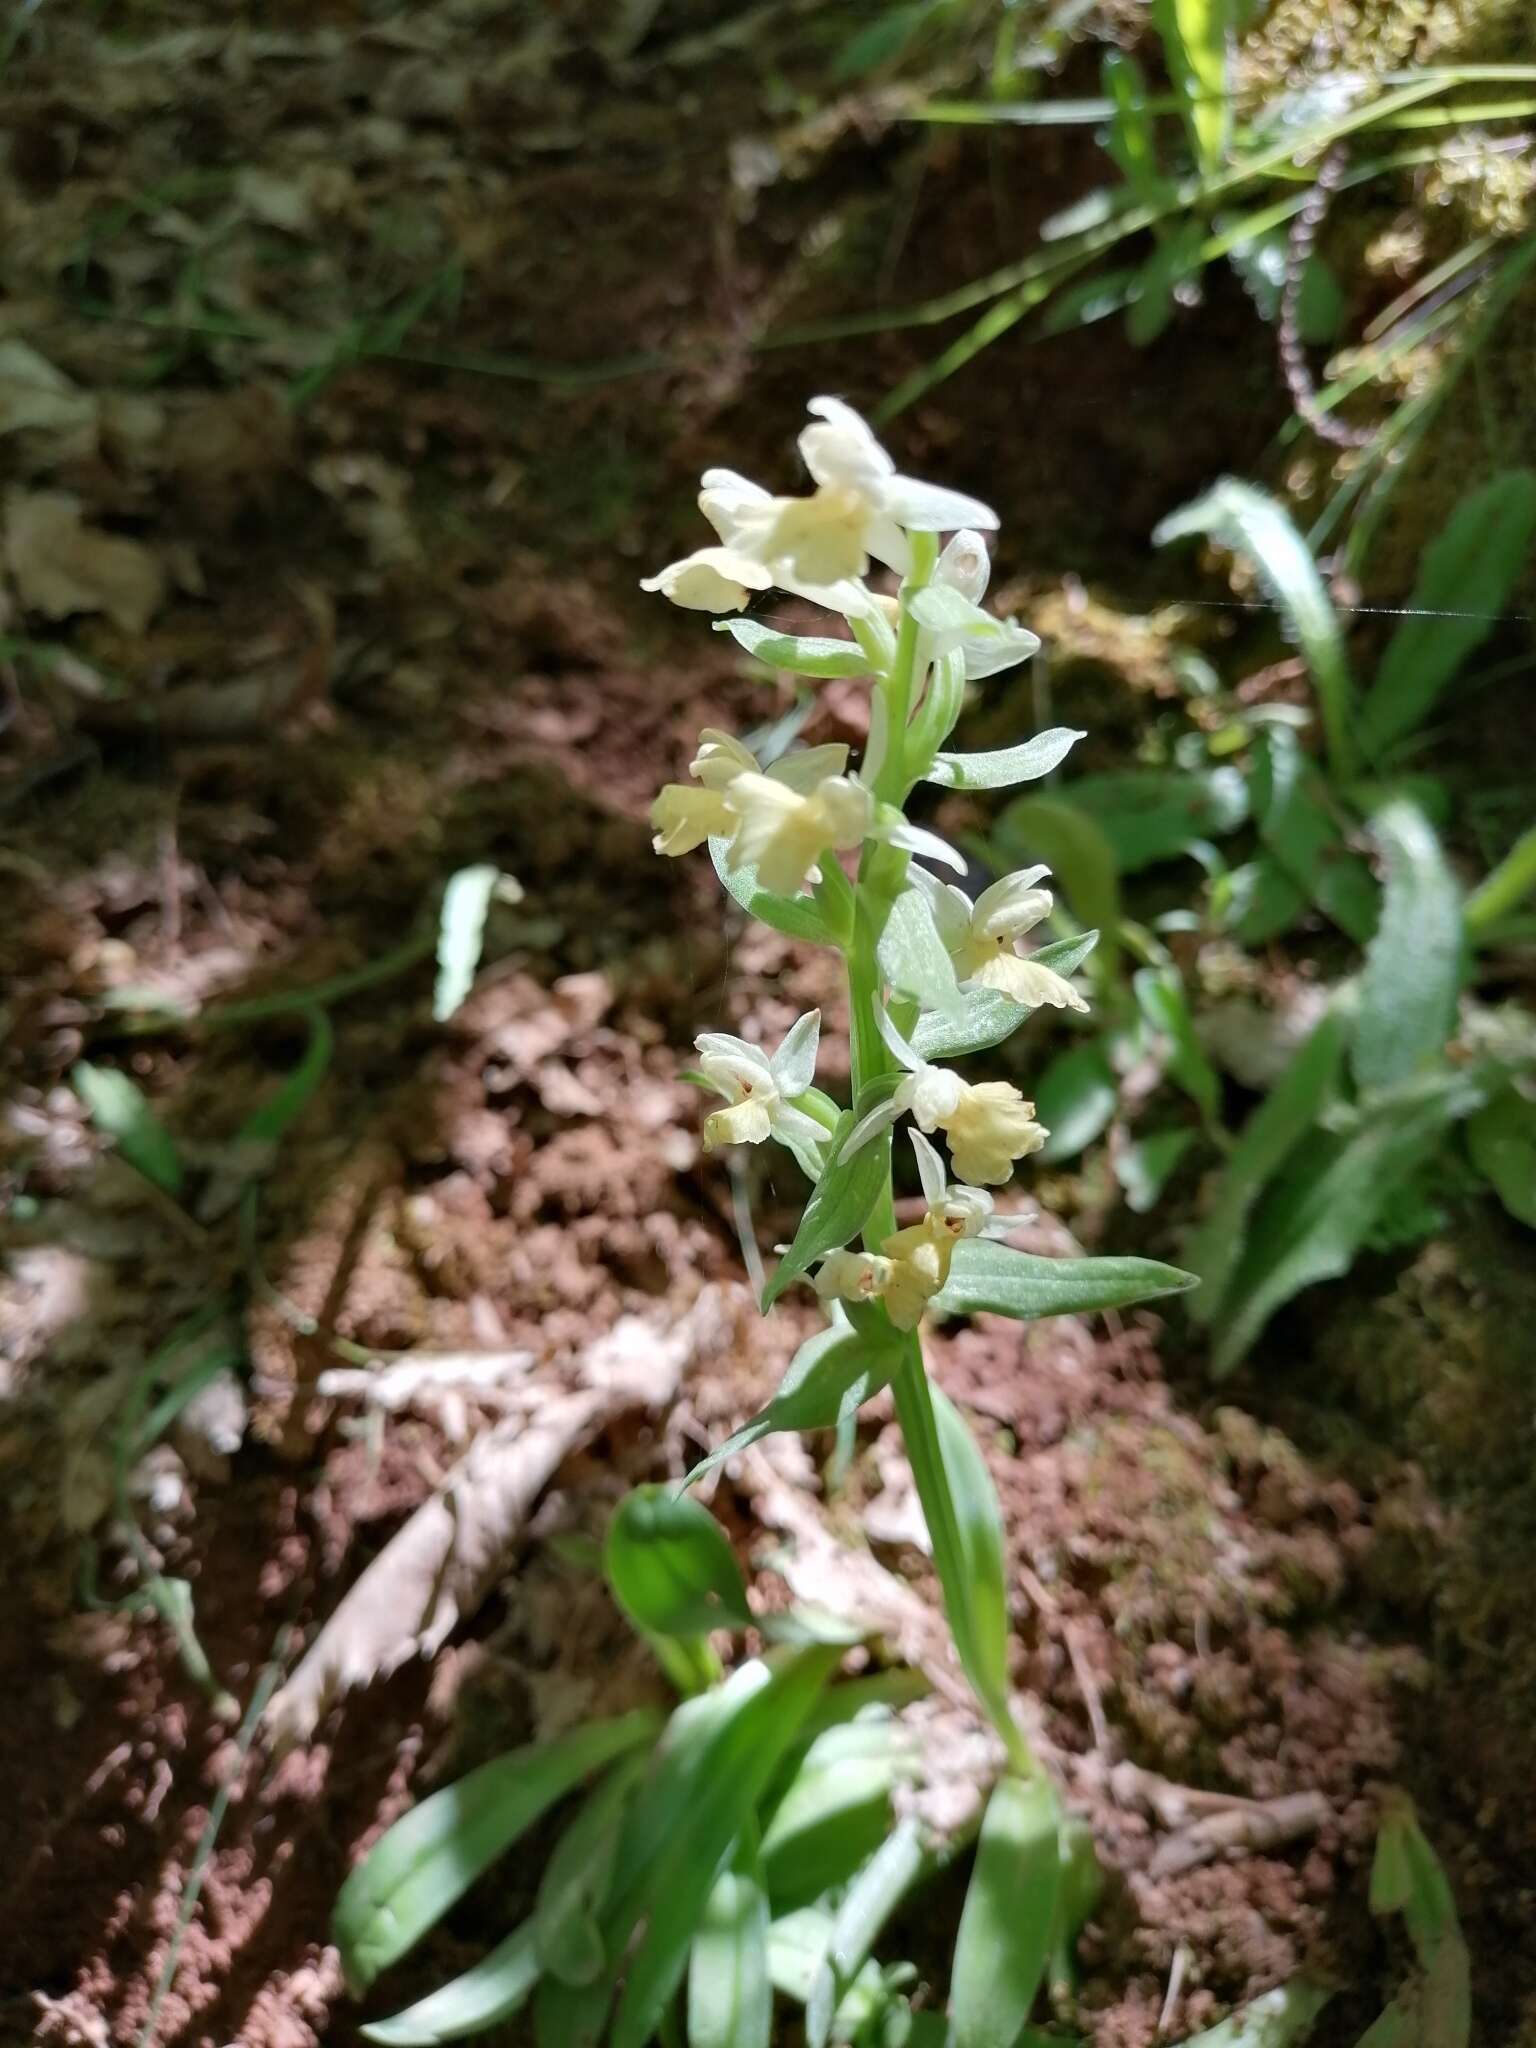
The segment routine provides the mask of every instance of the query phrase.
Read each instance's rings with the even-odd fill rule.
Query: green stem
[[[1474,942],[1486,939],[1494,927],[1536,889],[1536,827],[1526,832],[1466,903],[1464,913],[1465,928]]]

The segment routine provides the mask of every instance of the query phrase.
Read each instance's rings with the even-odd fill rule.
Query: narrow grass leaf
[[[994,1313],[1022,1320],[1065,1314],[1086,1314],[1184,1292],[1198,1284],[1198,1276],[1167,1264],[1136,1257],[1042,1257],[982,1239],[969,1239],[955,1245],[948,1282],[930,1304],[935,1311],[952,1315]]]
[[[349,1983],[360,1990],[414,1945],[484,1870],[557,1801],[590,1773],[653,1735],[661,1723],[656,1711],[648,1709],[588,1725],[546,1744],[531,1745],[490,1762],[425,1800],[393,1825],[345,1881],[334,1909],[333,1932]]]
[[[765,1311],[826,1252],[848,1245],[861,1231],[888,1180],[890,1168],[890,1135],[884,1132],[844,1160],[838,1154],[856,1124],[853,1111],[842,1115],[825,1150],[826,1161],[789,1248],[763,1291],[762,1306]]]
[[[845,1892],[832,1923],[825,1951],[806,2000],[806,2035],[808,2048],[827,2048],[837,2007],[858,1977],[887,1923],[908,1893],[935,1864],[916,1819],[905,1816],[871,1856]]]
[[[541,1966],[533,1923],[526,1920],[467,1972],[392,2017],[364,2025],[360,2030],[366,2040],[393,2048],[428,2048],[489,2029],[522,2010],[539,1979]]]
[[[480,962],[489,907],[501,873],[494,864],[479,864],[459,870],[449,878],[443,893],[436,948],[437,971],[433,1000],[433,1018],[443,1023],[457,1011],[467,997]]]
[[[1408,608],[1414,615],[1400,622],[1386,650],[1362,713],[1361,736],[1367,755],[1374,759],[1421,726],[1472,652],[1487,637],[1529,561],[1536,534],[1536,471],[1518,469],[1501,472],[1458,504],[1443,530],[1424,552]]]
[[[673,1637],[697,1636],[721,1627],[746,1627],[752,1620],[741,1572],[724,1531],[700,1502],[654,1483],[633,1489],[620,1503],[609,1522],[604,1555],[604,1569],[619,1603],[641,1630]]]
[[[714,630],[726,632],[747,652],[775,669],[818,679],[865,678],[872,672],[869,658],[856,642],[840,638],[791,635],[777,632],[750,618],[735,618],[717,623]]]
[[[840,1646],[809,1646],[737,1670],[716,1695],[726,1710],[705,1722],[697,1753],[681,1771],[662,1764],[636,1802],[621,1847],[607,1936],[616,1953],[637,1919],[646,1916],[646,1930],[630,1965],[611,2039],[611,2048],[644,2048],[681,1978],[716,1876],[753,1812],[804,1717],[844,1653]]]
[[[1060,1810],[1055,1790],[1043,1775],[1026,1778],[1010,1773],[999,1780],[988,1802],[957,1937],[951,1984],[951,2037],[955,2048],[1014,2048],[1025,2026],[1047,1964],[1062,1870],[1058,1841]]]
[[[1227,52],[1232,29],[1232,0],[1153,0],[1153,18],[1161,41],[1169,75],[1182,102],[1184,116],[1199,168],[1211,174],[1225,167],[1231,131],[1231,98],[1227,82]]]
[[[1086,736],[1082,731],[1063,727],[1049,729],[1028,741],[1007,749],[970,753],[940,752],[925,779],[949,788],[968,790],[1008,787],[1046,776],[1061,764],[1078,740]]]
[[[248,1119],[237,1134],[234,1145],[236,1157],[263,1156],[279,1143],[313,1096],[328,1071],[334,1048],[334,1033],[325,1010],[315,1008],[307,1013],[308,1040],[299,1062],[274,1093]]]
[[[180,1196],[184,1183],[183,1165],[174,1140],[155,1114],[141,1090],[125,1073],[81,1060],[71,1069],[71,1083],[98,1129],[114,1141],[122,1157],[146,1179],[171,1197]]]
[[[691,1947],[688,1966],[687,2033],[689,2048],[771,2048],[773,1989],[768,1966],[769,1904],[758,1856],[749,1832],[745,1832],[729,1867],[716,1878]]]
[[[1465,946],[1460,892],[1431,826],[1416,806],[1400,800],[1378,814],[1372,829],[1387,863],[1381,922],[1367,950],[1352,1048],[1352,1067],[1361,1090],[1384,1089],[1408,1080],[1439,1059],[1454,1026]]]
[[[727,860],[729,842],[719,837],[708,841],[711,857],[722,884],[737,903],[761,922],[789,937],[820,945],[833,944],[833,937],[815,903],[808,897],[788,897],[758,888],[755,867],[749,864],[731,868]]]
[[[915,998],[926,1009],[937,1010],[955,1022],[963,1015],[963,1001],[958,986],[953,962],[939,934],[926,896],[920,888],[909,887],[898,897],[889,914],[877,950],[881,972],[893,988]]]

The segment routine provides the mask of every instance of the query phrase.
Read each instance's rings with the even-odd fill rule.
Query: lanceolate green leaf
[[[1047,1963],[1061,1878],[1058,1836],[1061,1809],[1053,1787],[1043,1776],[1023,1777],[1010,1773],[1000,1779],[989,1800],[957,1938],[951,1986],[951,2037],[955,2048],[1014,2048],[1027,2022]]]
[[[964,1011],[953,964],[936,928],[926,895],[916,886],[905,889],[892,907],[879,942],[878,957],[881,972],[893,988],[917,999],[926,1008],[936,1010],[957,1021]]]
[[[999,1243],[972,1238],[955,1246],[948,1283],[930,1304],[935,1311],[954,1315],[990,1312],[1025,1320],[1060,1314],[1084,1314],[1183,1292],[1198,1283],[1195,1275],[1155,1261],[1132,1257],[1050,1258],[1019,1252]]]
[[[776,1913],[812,1901],[849,1879],[886,1836],[891,1823],[891,1796],[898,1777],[910,1774],[911,1743],[904,1727],[888,1717],[829,1728],[810,1745],[768,1818],[761,1847],[764,1878]]]
[[[71,1082],[97,1127],[114,1140],[123,1158],[150,1182],[172,1197],[180,1194],[184,1179],[182,1164],[176,1145],[139,1088],[124,1072],[82,1061],[71,1070]]]
[[[606,1932],[612,1952],[620,1952],[638,1918],[645,1917],[645,1933],[630,1965],[611,2039],[612,2048],[644,2048],[683,1973],[717,1873],[754,1810],[808,1710],[843,1654],[841,1647],[811,1646],[740,1667],[716,1694],[694,1704],[718,1709],[695,1725],[693,1757],[666,1756],[637,1799],[620,1850]]]
[[[1424,553],[1408,608],[1414,615],[1401,622],[1389,643],[1363,711],[1360,734],[1368,756],[1375,758],[1421,725],[1470,654],[1487,636],[1529,560],[1536,533],[1536,471],[1522,469],[1500,472],[1456,507],[1443,531]]]
[[[333,1932],[349,1982],[359,1990],[412,1947],[482,1872],[559,1799],[594,1770],[655,1734],[661,1717],[648,1708],[611,1720],[593,1722],[557,1740],[514,1751],[485,1765],[422,1802],[388,1830],[344,1884],[333,1915]]]
[[[1195,844],[1233,832],[1246,821],[1249,805],[1247,784],[1238,769],[1228,765],[1197,772],[1138,770],[1072,779],[1069,798],[1075,807],[1092,815],[1109,844],[1122,877],[1187,853]]]
[[[363,2038],[390,2048],[429,2048],[489,2029],[514,2016],[526,2004],[541,1974],[541,1964],[532,1920],[524,1922],[463,1975],[390,2018],[362,2026]]]
[[[688,1968],[687,2033],[689,2048],[771,2048],[773,1990],[768,1967],[769,1904],[755,1845],[746,1830],[729,1867],[715,1880],[690,1952]]]
[[[1211,1198],[1208,1218],[1188,1242],[1189,1264],[1203,1284],[1190,1305],[1198,1321],[1209,1323],[1219,1316],[1231,1276],[1242,1252],[1251,1212],[1268,1184],[1294,1150],[1309,1141],[1325,1108],[1337,1098],[1350,1025],[1351,1000],[1337,994],[1326,1013],[1297,1051],[1276,1084],[1245,1125]]]
[[[869,1329],[854,1329],[844,1318],[811,1338],[796,1353],[773,1401],[761,1413],[718,1446],[688,1473],[688,1484],[694,1484],[710,1470],[769,1434],[835,1427],[888,1383],[899,1359],[893,1343],[878,1324]]]
[[[532,1925],[540,1966],[565,1982],[579,1985],[592,1982],[607,1964],[598,1920],[606,1897],[626,1804],[647,1764],[647,1751],[638,1748],[613,1765],[560,1838],[541,1878]]]
[[[1101,69],[1103,84],[1114,109],[1107,137],[1107,149],[1138,200],[1156,203],[1163,182],[1159,174],[1153,121],[1147,105],[1146,81],[1140,65],[1129,55],[1113,49],[1105,56]]]
[[[1495,1190],[1507,1211],[1518,1220],[1536,1230],[1536,1102],[1529,1101],[1512,1083],[1499,1092],[1471,1119],[1466,1133],[1473,1164]]]
[[[1379,814],[1372,829],[1385,854],[1387,875],[1380,925],[1367,951],[1352,1051],[1353,1074],[1362,1090],[1385,1088],[1407,1080],[1441,1057],[1455,1020],[1464,948],[1460,892],[1433,831],[1421,812],[1409,802],[1396,802]]]
[[[974,753],[939,752],[925,779],[958,790],[1008,787],[1045,776],[1061,764],[1077,741],[1086,736],[1082,731],[1066,728],[1052,728],[1017,746],[1006,749]]]
[[[939,1449],[953,1510],[958,1556],[944,1558],[948,1538],[930,1529],[947,1601],[953,1608],[958,1588],[962,1587],[967,1622],[957,1641],[969,1680],[996,1723],[1012,1726],[1008,1694],[1007,1649],[1009,1635],[1004,1535],[1000,1506],[984,1458],[963,1416],[936,1385],[931,1393]]]
[[[866,677],[871,671],[869,659],[855,641],[826,637],[803,637],[776,632],[752,619],[734,618],[718,623],[714,630],[728,632],[746,651],[776,669],[819,679]]]
[[[609,1523],[604,1552],[604,1569],[620,1605],[642,1631],[679,1638],[700,1635],[721,1627],[746,1627],[752,1619],[740,1570],[723,1530],[701,1504],[660,1484],[634,1488],[618,1505]]]
[[[1264,1994],[1218,2024],[1187,2039],[1182,2048],[1293,2048],[1307,2039],[1318,2016],[1334,1992],[1310,1980],[1298,1977]]]
[[[1187,993],[1176,967],[1140,968],[1133,977],[1133,986],[1139,1007],[1149,1024],[1166,1039],[1166,1071],[1195,1103],[1208,1127],[1219,1123],[1220,1081],[1197,1035]]]
[[[814,944],[829,945],[834,941],[819,910],[809,897],[786,897],[757,887],[755,868],[749,864],[731,869],[727,862],[728,842],[717,838],[709,841],[711,857],[722,884],[739,905],[760,921],[787,936]]]
[[[1294,731],[1277,726],[1267,734],[1264,747],[1255,755],[1254,806],[1264,844],[1283,876],[1355,940],[1364,942],[1374,929],[1378,910],[1376,886],[1363,862],[1349,850],[1326,788],[1312,764],[1302,755]]]
[[[1039,1156],[1043,1163],[1055,1163],[1076,1157],[1111,1123],[1119,1104],[1117,1078],[1099,1041],[1090,1040],[1059,1053],[1044,1070],[1035,1089],[1037,1118],[1050,1134]]]
[[[890,1141],[888,1133],[873,1139],[849,1158],[839,1160],[839,1151],[855,1124],[853,1112],[846,1112],[826,1147],[826,1163],[788,1250],[764,1289],[762,1308],[768,1309],[791,1283],[804,1274],[815,1261],[828,1251],[848,1245],[860,1232],[887,1180],[890,1164]]]
[[[1440,1140],[1448,1125],[1481,1106],[1482,1090],[1476,1079],[1447,1072],[1379,1096],[1350,1133],[1332,1138],[1315,1133],[1253,1215],[1247,1243],[1221,1307],[1211,1369],[1219,1377],[1239,1364],[1273,1313],[1304,1288],[1346,1272],[1387,1203]]]
[[[536,1990],[533,2011],[535,2048],[598,2048],[613,2001],[614,1985],[605,1973],[580,1986],[546,1974]]]
[[[307,1013],[308,1038],[305,1051],[294,1069],[270,1097],[253,1112],[237,1134],[233,1148],[237,1157],[260,1165],[269,1148],[275,1147],[312,1097],[328,1070],[334,1046],[334,1034],[327,1012],[316,1007]]]
[[[1353,687],[1339,621],[1307,544],[1282,505],[1255,487],[1234,478],[1222,478],[1208,493],[1164,519],[1153,533],[1156,545],[1200,533],[1247,557],[1255,565],[1304,652],[1316,688],[1334,770],[1346,776],[1354,770]]]
[[[926,1846],[918,1822],[909,1815],[898,1823],[847,1889],[837,1909],[824,1954],[806,2001],[806,2035],[808,2048],[826,2048],[838,2004],[857,1979],[886,1924],[911,1888],[933,1867],[934,1859]]]

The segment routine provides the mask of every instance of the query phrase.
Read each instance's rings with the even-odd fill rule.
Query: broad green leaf
[[[911,1774],[911,1742],[901,1724],[886,1718],[830,1728],[811,1744],[767,1819],[761,1849],[764,1878],[776,1913],[813,1901],[830,1889],[847,1882],[884,1839],[891,1825],[891,1793],[899,1777]]]
[[[184,1181],[183,1167],[175,1142],[155,1114],[139,1087],[122,1071],[81,1061],[71,1070],[71,1083],[97,1127],[115,1142],[122,1157],[156,1187],[172,1197],[180,1195]]]
[[[365,2039],[392,2048],[428,2048],[489,2029],[514,2016],[526,2003],[542,1973],[532,1920],[524,1922],[463,1975],[390,2018],[366,2024],[359,2029]]]
[[[1176,967],[1140,968],[1133,977],[1133,989],[1144,1018],[1166,1040],[1166,1071],[1194,1102],[1208,1126],[1219,1123],[1221,1083],[1196,1033],[1188,997]]]
[[[1159,173],[1154,126],[1148,107],[1145,76],[1134,57],[1113,49],[1102,59],[1101,74],[1105,92],[1114,107],[1106,137],[1106,148],[1139,201],[1155,204],[1161,195],[1163,181]]]
[[[1442,532],[1425,550],[1408,608],[1414,615],[1401,622],[1389,643],[1363,710],[1360,733],[1366,754],[1374,760],[1421,725],[1472,652],[1486,638],[1529,562],[1536,533],[1536,471],[1518,469],[1501,472],[1459,503]]]
[[[937,1385],[930,1388],[939,1448],[959,1547],[957,1557],[945,1557],[945,1536],[929,1525],[947,1604],[953,1610],[957,1592],[963,1588],[966,1624],[957,1634],[957,1645],[969,1680],[995,1722],[1010,1722],[1007,1667],[1008,1625],[1004,1530],[998,1498],[983,1456],[966,1421]]]
[[[687,2034],[689,2048],[771,2048],[773,1990],[768,1967],[769,1906],[759,1859],[749,1833],[745,1832],[730,1866],[716,1879],[691,1948],[688,1965]]]
[[[1203,1324],[1217,1319],[1245,1243],[1250,1215],[1263,1192],[1295,1149],[1309,1141],[1325,1109],[1338,1098],[1345,1050],[1351,1026],[1353,996],[1339,994],[1246,1124],[1211,1197],[1208,1218],[1189,1240],[1187,1257],[1202,1284],[1192,1303],[1192,1314]]]
[[[1115,1173],[1133,1213],[1145,1214],[1154,1208],[1164,1188],[1192,1143],[1196,1133],[1189,1129],[1175,1129],[1148,1134],[1125,1145],[1114,1154],[1113,1164]]]
[[[605,1973],[582,1985],[571,1984],[549,1974],[542,1978],[536,1990],[533,2009],[535,2048],[595,2048],[602,2037],[615,1992],[611,1978]]]
[[[878,960],[882,975],[892,988],[917,999],[925,1009],[936,1010],[957,1021],[964,1011],[952,960],[935,925],[927,897],[919,887],[906,887],[891,909],[879,941]]]
[[[1363,943],[1375,928],[1378,914],[1378,890],[1363,862],[1348,850],[1325,783],[1300,750],[1294,731],[1279,725],[1270,730],[1255,757],[1253,798],[1261,839],[1286,879],[1351,937]],[[1252,941],[1245,925],[1238,935]]]
[[[722,1627],[742,1628],[753,1621],[741,1572],[723,1529],[700,1503],[661,1484],[636,1487],[621,1501],[610,1520],[604,1549],[604,1569],[618,1602],[637,1627],[652,1634],[675,1637],[698,1636]]]
[[[1306,1287],[1346,1272],[1392,1198],[1439,1143],[1450,1124],[1480,1106],[1483,1091],[1475,1081],[1449,1072],[1377,1097],[1352,1130],[1338,1137],[1314,1133],[1253,1213],[1245,1247],[1221,1304],[1211,1371],[1220,1378],[1240,1363],[1274,1312]]]
[[[333,1932],[349,1983],[359,1991],[413,1946],[486,1868],[555,1803],[590,1773],[656,1734],[661,1716],[647,1708],[610,1720],[593,1722],[549,1743],[531,1745],[496,1759],[426,1799],[395,1823],[346,1879],[333,1912]]]
[[[976,985],[961,991],[961,1009],[953,1018],[929,1011],[919,1018],[909,1038],[918,1056],[930,1063],[955,1058],[1002,1043],[1036,1013],[994,989]],[[1100,934],[1092,929],[1074,939],[1055,942],[1037,949],[1029,957],[1069,978],[1094,949]]]
[[[755,867],[749,864],[731,868],[728,864],[729,841],[715,837],[709,841],[710,855],[722,884],[737,903],[760,921],[787,936],[813,944],[828,945],[835,943],[819,910],[809,897],[787,897],[757,887]]]
[[[973,753],[939,752],[925,779],[946,787],[965,790],[1007,787],[1043,777],[1059,766],[1079,739],[1087,736],[1081,731],[1064,727],[1050,729],[1021,744],[1007,749]]]
[[[1090,1040],[1059,1053],[1044,1070],[1035,1089],[1036,1117],[1050,1134],[1039,1155],[1042,1163],[1057,1163],[1076,1157],[1108,1126],[1117,1111],[1119,1096],[1115,1075],[1099,1042]]]
[[[1247,782],[1237,769],[1228,765],[1200,771],[1136,770],[1074,779],[1069,793],[1072,804],[1093,817],[1110,846],[1122,877],[1187,853],[1194,844],[1235,831],[1247,820],[1249,805]]]
[[[1017,859],[1021,865],[1035,858],[1048,864],[1079,922],[1100,930],[1098,970],[1107,977],[1112,974],[1119,946],[1120,901],[1114,854],[1097,822],[1066,799],[1032,797],[1013,801],[1000,815],[993,829],[993,842],[1010,860]]]
[[[1378,814],[1372,830],[1385,855],[1387,873],[1380,924],[1367,950],[1352,1048],[1353,1075],[1362,1091],[1386,1088],[1407,1080],[1441,1058],[1454,1026],[1464,950],[1460,892],[1433,831],[1421,812],[1409,803],[1399,801]]]
[[[853,1329],[844,1318],[812,1337],[796,1351],[773,1402],[702,1460],[688,1473],[688,1485],[767,1435],[782,1431],[797,1432],[836,1427],[888,1383],[899,1359],[893,1343],[881,1341],[878,1324],[869,1329]]]
[[[728,632],[747,652],[776,669],[819,679],[867,677],[871,672],[870,660],[857,643],[846,639],[815,636],[805,637],[779,633],[750,618],[734,618],[716,623],[715,630]]]
[[[1009,1773],[999,1780],[988,1802],[957,1937],[951,1984],[951,2037],[955,2048],[1014,2048],[1025,2026],[1046,1967],[1062,1870],[1058,1841],[1060,1807],[1054,1788],[1044,1776],[1025,1778]]]
[[[1230,0],[1153,0],[1153,17],[1162,43],[1168,72],[1182,102],[1184,116],[1200,171],[1210,173],[1222,167],[1226,159],[1231,129],[1231,99],[1227,79],[1228,47],[1232,28]]]
[[[626,1804],[648,1762],[646,1750],[633,1751],[610,1768],[560,1838],[541,1878],[532,1924],[540,1966],[564,1982],[576,1985],[591,1983],[607,1965],[599,1921],[612,1871]]]
[[[467,997],[480,961],[489,906],[501,875],[495,864],[479,864],[456,871],[445,885],[440,914],[436,951],[437,971],[433,1001],[433,1018],[441,1023],[454,1015]]]
[[[832,1914],[817,1905],[774,1918],[769,1934],[769,1969],[775,1989],[802,2004],[808,2002],[827,1953],[834,1926]],[[878,1965],[868,1960],[844,1990],[832,2022],[831,2039],[842,2042],[864,2038],[868,2028],[890,2009],[891,2000]],[[907,2048],[917,2048],[921,2036],[914,2030]]]
[[[269,1099],[252,1114],[238,1132],[233,1147],[237,1159],[259,1161],[277,1145],[314,1094],[328,1070],[334,1047],[334,1034],[326,1011],[316,1008],[307,1012],[308,1041],[302,1058]]]
[[[953,1315],[989,1312],[1026,1320],[1061,1314],[1085,1314],[1183,1292],[1197,1284],[1197,1276],[1162,1263],[1135,1257],[1042,1258],[984,1239],[968,1239],[955,1246],[948,1283],[930,1304],[935,1312]]]
[[[1309,2036],[1314,2022],[1334,1994],[1331,1990],[1300,1976],[1260,1996],[1223,2021],[1185,2040],[1181,2048],[1294,2048]]]
[[[1208,493],[1165,518],[1153,532],[1156,546],[1199,533],[1245,556],[1253,563],[1303,649],[1318,695],[1333,766],[1342,773],[1352,768],[1353,685],[1340,624],[1309,548],[1282,504],[1253,486],[1231,477],[1221,479]]]
[[[890,1138],[887,1132],[867,1143],[850,1157],[839,1161],[838,1152],[855,1125],[854,1112],[844,1113],[825,1150],[826,1161],[790,1246],[765,1287],[761,1304],[765,1311],[826,1252],[845,1246],[857,1237],[887,1182],[890,1166]]]
[[[936,1865],[915,1818],[906,1816],[899,1822],[849,1885],[836,1911],[822,1959],[806,1999],[806,2048],[826,2048],[837,2007],[858,1978],[884,1928],[909,1891]]]
[[[1536,1105],[1511,1084],[1498,1093],[1470,1121],[1466,1130],[1472,1163],[1494,1189],[1507,1211],[1519,1221],[1536,1230]]]
[[[605,1933],[612,1953],[620,1953],[641,1916],[646,1930],[631,1961],[611,2038],[611,2048],[644,2048],[683,1973],[715,1879],[809,1709],[843,1654],[841,1646],[811,1646],[741,1666],[715,1694],[688,1706],[715,1705],[718,1712],[692,1725],[692,1756],[660,1755],[649,1782],[636,1798],[620,1849]]]

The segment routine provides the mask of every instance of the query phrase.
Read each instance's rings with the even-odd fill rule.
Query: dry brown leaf
[[[7,496],[4,533],[5,561],[23,608],[56,620],[79,612],[103,612],[126,633],[142,633],[165,596],[166,576],[159,559],[143,544],[90,527],[83,523],[79,500],[64,492],[12,492]]]
[[[308,1741],[329,1704],[352,1689],[388,1674],[415,1655],[432,1655],[483,1598],[543,1490],[565,1459],[614,1415],[632,1406],[660,1407],[672,1398],[684,1373],[701,1355],[720,1346],[731,1324],[724,1291],[711,1289],[670,1329],[658,1319],[627,1316],[577,1361],[578,1392],[529,1389],[537,1407],[495,1425],[455,1466],[442,1490],[422,1505],[348,1591],[262,1719],[265,1735],[278,1750]]]

